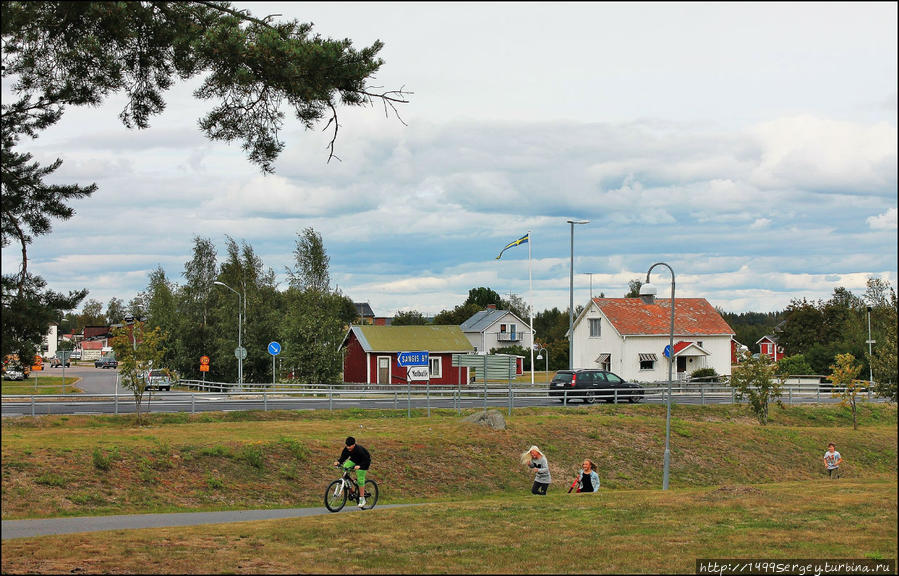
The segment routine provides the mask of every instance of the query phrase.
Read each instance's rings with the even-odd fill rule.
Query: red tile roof
[[[656,299],[655,304],[645,304],[641,298],[593,298],[594,302],[621,335],[666,335],[670,333],[670,299]],[[721,335],[734,335],[735,333],[717,311],[704,298],[675,298],[675,334],[682,336]]]

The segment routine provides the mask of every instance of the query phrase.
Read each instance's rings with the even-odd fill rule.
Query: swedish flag
[[[496,258],[496,259],[500,259],[503,253],[508,249],[519,245],[525,243],[529,242],[529,233],[520,238],[506,245]]]

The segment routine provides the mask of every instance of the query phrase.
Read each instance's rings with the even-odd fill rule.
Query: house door
[[[390,357],[378,357],[378,371],[377,384],[390,384]]]
[[[687,369],[687,358],[682,356],[677,358],[677,368],[676,366],[677,373],[684,373]]]

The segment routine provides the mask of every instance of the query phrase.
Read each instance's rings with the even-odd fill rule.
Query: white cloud
[[[869,225],[871,229],[878,230],[897,230],[897,208],[889,208],[885,213],[867,218],[866,221]]]

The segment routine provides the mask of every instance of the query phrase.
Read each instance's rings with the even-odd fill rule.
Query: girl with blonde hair
[[[547,460],[545,456],[536,445],[532,445],[529,449],[521,454],[521,463],[526,464],[536,472],[534,482],[532,488],[532,494],[538,495],[545,495],[551,481],[551,477]]]

